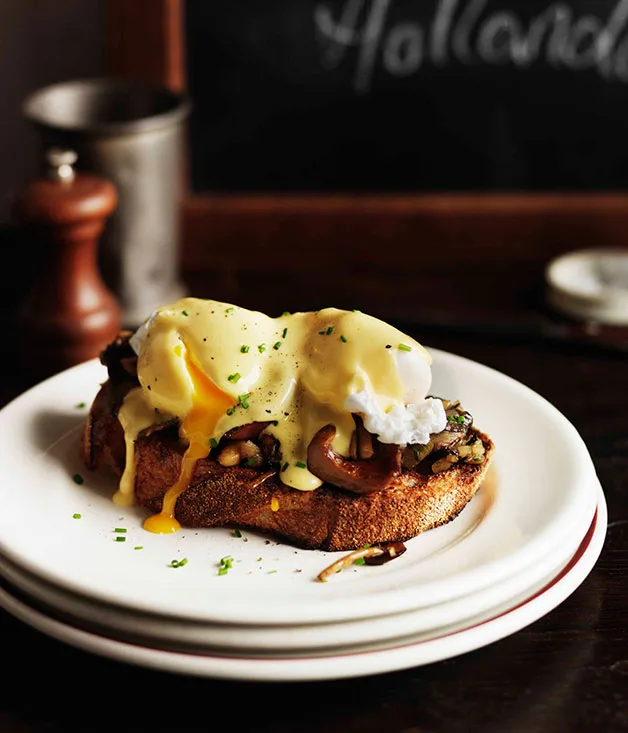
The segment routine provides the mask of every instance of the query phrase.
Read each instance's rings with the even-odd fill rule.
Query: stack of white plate
[[[0,411],[3,440],[0,449],[0,605],[29,625],[78,648],[133,664],[186,674],[248,680],[312,680],[362,676],[402,669],[440,660],[484,646],[525,627],[556,607],[586,578],[601,552],[607,525],[606,503],[589,452],[574,427],[548,401],[517,381],[477,363],[433,349],[433,393],[461,401],[496,444],[495,461],[481,490],[455,520],[406,542],[407,552],[383,566],[354,565],[320,583],[318,573],[344,554],[301,550],[252,532],[227,529],[184,530],[172,535],[154,535],[141,529],[145,514],[137,508],[120,508],[111,501],[115,486],[113,476],[87,473],[78,456],[78,439],[89,406],[106,374],[99,362],[88,362],[43,382]]]

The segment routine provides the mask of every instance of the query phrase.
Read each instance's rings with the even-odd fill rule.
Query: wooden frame
[[[181,266],[193,292],[272,311],[333,305],[368,308],[373,312],[419,318],[441,312],[505,313],[538,306],[538,292],[546,262],[560,252],[587,247],[623,247],[628,245],[628,196],[621,193],[548,193],[448,194],[354,195],[350,193],[298,195],[248,195],[188,192],[183,205]],[[161,83],[175,90],[185,90],[184,0],[153,0],[149,1],[106,0],[106,30],[108,69],[112,75]]]

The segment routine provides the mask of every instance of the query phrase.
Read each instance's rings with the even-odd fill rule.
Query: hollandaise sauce
[[[145,529],[158,533],[170,533],[180,528],[175,516],[176,501],[189,484],[198,460],[205,458],[228,430],[253,422],[269,422],[267,429],[279,441],[281,454],[280,481],[303,492],[316,489],[322,482],[307,469],[307,448],[315,432],[329,423],[337,427],[333,448],[347,457],[355,422],[345,403],[348,397],[364,390],[373,395],[383,412],[403,403],[407,391],[399,372],[397,351],[411,351],[423,365],[432,363],[429,354],[420,344],[386,323],[360,312],[328,308],[312,312],[286,313],[276,318],[211,299],[184,298],[155,312],[133,338],[138,355],[137,369],[140,386],[128,393],[119,414],[127,446],[127,463],[115,500],[119,503],[132,503],[134,477],[134,444],[139,432],[150,424],[177,417],[180,425],[180,438],[186,445],[179,476],[166,493],[161,512],[146,519]]]

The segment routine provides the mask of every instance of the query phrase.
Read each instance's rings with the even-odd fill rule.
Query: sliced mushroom
[[[356,429],[355,433],[356,437],[356,448],[357,458],[365,460],[373,457],[375,452],[374,447],[374,437],[365,427],[362,418],[358,415],[353,414],[354,420],[356,425]]]
[[[130,345],[131,331],[124,330],[119,332],[114,341],[107,345],[105,349],[100,353],[100,361],[107,369],[109,378],[115,383],[126,381],[130,379],[137,382],[137,356]]]
[[[338,454],[331,445],[336,433],[335,425],[327,425],[320,429],[314,436],[308,448],[307,461],[309,470],[321,480],[357,494],[364,494],[383,489],[389,485],[392,480],[401,474],[401,446],[377,442],[373,458],[366,460],[350,460]]]
[[[271,421],[263,421],[261,422],[253,422],[236,427],[227,432],[223,437],[226,439],[239,440],[255,440],[261,432],[263,430],[269,425]]]
[[[240,462],[245,461],[247,466],[253,467],[257,467],[261,465],[263,461],[261,450],[256,444],[249,440],[228,441],[219,452],[217,459],[221,466],[234,466],[239,464]]]
[[[473,419],[470,413],[462,409],[459,403],[454,403],[448,406],[445,402],[447,421],[445,429],[439,433],[432,435],[431,440],[434,451],[451,450],[465,438],[469,430],[473,424]]]
[[[412,470],[428,456],[434,449],[433,441],[431,440],[426,444],[412,444],[405,447],[402,452],[402,465],[404,470]]]

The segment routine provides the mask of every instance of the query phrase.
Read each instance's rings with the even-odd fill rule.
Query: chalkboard
[[[185,5],[187,88],[195,106],[190,123],[192,185],[195,190],[244,191],[598,190],[628,187],[628,0],[258,0],[189,0]]]

